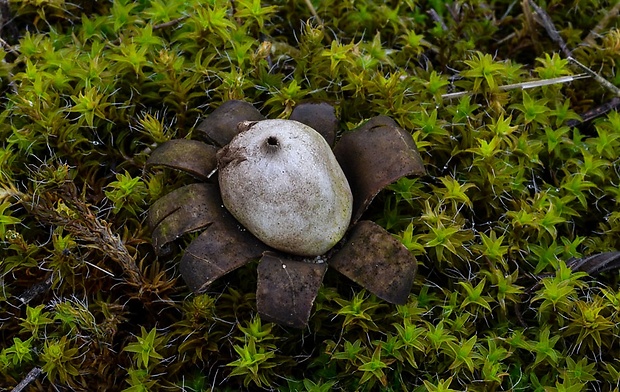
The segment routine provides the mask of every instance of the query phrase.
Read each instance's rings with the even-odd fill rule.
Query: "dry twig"
[[[571,52],[567,47],[566,43],[560,35],[555,27],[551,18],[544,9],[538,6],[533,0],[529,0],[530,5],[536,12],[540,19],[538,22],[542,24],[550,38],[559,45],[560,48],[566,57],[571,57]]]
[[[33,382],[42,372],[42,368],[38,367],[34,367],[19,384],[12,389],[12,392],[20,392],[27,388],[29,384]]]
[[[13,194],[21,201],[22,205],[42,223],[63,228],[73,235],[76,240],[84,243],[86,247],[98,250],[120,265],[127,277],[127,281],[131,284],[140,287],[144,285],[144,278],[136,263],[135,259],[129,252],[118,235],[114,233],[110,224],[97,217],[88,204],[81,200],[73,182],[67,181],[58,187],[45,191],[38,195],[35,200],[33,196],[19,192]],[[63,203],[67,208],[59,208]]]

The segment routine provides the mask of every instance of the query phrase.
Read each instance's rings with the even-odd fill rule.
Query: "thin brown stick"
[[[14,48],[14,47],[7,43],[4,39],[0,38],[0,44],[4,49],[13,54],[18,55],[19,53]]]
[[[312,4],[310,0],[304,0],[305,3],[308,8],[313,16],[314,16],[316,20],[319,25],[323,26],[323,22],[316,10]]]
[[[576,65],[596,80],[600,84],[606,89],[613,93],[616,96],[620,97],[620,89],[607,80],[602,77],[598,74],[589,68],[572,57],[569,56],[568,59],[570,62]]]
[[[583,42],[588,45],[594,45],[596,37],[599,36],[602,31],[606,28],[608,24],[620,14],[620,2],[618,2],[612,9],[605,14],[605,15],[599,22],[590,32]]]
[[[22,391],[39,376],[42,372],[42,368],[36,367],[34,368],[33,368],[19,384],[12,389],[12,392],[20,392]]]
[[[591,121],[604,115],[613,110],[617,110],[620,106],[620,97],[614,97],[609,101],[602,104],[580,115],[582,120],[570,120],[567,122],[567,126],[572,127],[578,126],[579,124]]]
[[[560,46],[560,48],[566,57],[571,57],[571,52],[568,48],[565,42],[558,32],[550,17],[545,10],[537,5],[533,0],[529,0],[530,5],[536,12],[540,19],[539,23],[541,23],[547,32],[550,38]]]
[[[443,31],[447,31],[449,29],[443,20],[443,19],[437,12],[435,9],[431,8],[427,13],[431,18],[432,20],[440,25]]]
[[[153,26],[154,31],[162,29],[176,25],[190,17],[186,15],[164,23],[158,24]]]

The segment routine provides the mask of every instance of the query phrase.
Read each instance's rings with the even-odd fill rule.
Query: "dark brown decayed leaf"
[[[156,253],[160,254],[164,246],[184,234],[204,228],[216,220],[220,219],[223,213],[227,213],[222,206],[218,186],[211,184],[192,184],[177,189],[156,201],[149,210],[148,223],[153,230],[152,237]]]
[[[349,236],[341,250],[328,260],[328,265],[367,289],[379,297],[391,303],[400,304],[406,303],[417,268],[417,262],[411,254],[402,244],[383,228],[370,221],[360,221],[350,229]]]
[[[180,262],[180,272],[189,288],[198,293],[205,291],[212,282],[224,275],[240,267],[254,259],[258,259],[269,248],[245,229],[241,227],[238,222],[226,211],[224,216],[212,224],[188,246]]]
[[[167,141],[152,152],[145,165],[145,169],[149,169],[154,166],[162,166],[187,172],[195,177],[199,179],[206,180],[208,177],[217,166],[216,155],[218,148],[196,140],[178,139]]]
[[[198,125],[195,130],[209,141],[220,147],[224,146],[230,142],[238,132],[237,124],[243,121],[259,121],[265,118],[254,106],[247,102],[235,100],[231,100],[225,102],[220,106]]]
[[[379,116],[373,118],[355,130],[345,133],[335,147],[334,152],[350,184],[354,199],[352,223],[355,223],[359,219],[378,192],[388,185],[404,176],[425,174],[423,163],[411,135],[398,126],[391,118],[384,116]]]
[[[338,120],[336,116],[334,107],[326,102],[316,101],[318,102],[305,102],[298,105],[294,108],[289,119],[300,122],[311,127],[322,135],[331,147],[333,147],[338,129]]]
[[[620,252],[616,251],[614,252],[608,252],[600,253],[576,259],[572,258],[567,261],[567,266],[576,272],[580,271],[585,272],[591,275],[599,274],[607,271],[620,269]]]
[[[269,252],[263,256],[258,267],[257,308],[262,317],[279,324],[301,329],[307,325],[311,310],[328,265],[324,263],[319,264],[289,260],[279,255]]]

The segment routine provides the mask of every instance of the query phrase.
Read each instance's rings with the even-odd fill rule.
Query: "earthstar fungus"
[[[307,325],[313,304],[328,266],[335,269],[389,303],[402,304],[406,302],[417,267],[415,259],[405,247],[387,231],[371,221],[359,220],[378,192],[403,176],[424,174],[424,166],[411,136],[388,117],[376,116],[354,130],[344,133],[339,141],[335,143],[338,124],[333,107],[326,103],[303,103],[294,108],[290,118],[313,129],[325,139],[327,146],[334,146],[333,153],[349,184],[353,199],[344,237],[336,244],[317,248],[321,257],[309,259],[301,256],[314,255],[313,251],[288,250],[280,244],[272,243],[278,250],[260,240],[238,222],[224,206],[221,189],[222,173],[212,176],[218,167],[221,172],[229,162],[226,153],[227,147],[241,133],[255,127],[291,125],[287,120],[266,120],[250,103],[231,100],[222,104],[196,128],[196,132],[209,143],[194,140],[178,139],[164,143],[153,152],[147,161],[146,168],[161,166],[187,172],[202,182],[184,186],[169,193],[155,202],[149,211],[148,222],[152,230],[153,245],[158,256],[166,254],[170,243],[186,233],[203,230],[188,246],[180,262],[180,271],[187,285],[196,293],[204,292],[215,280],[254,259],[258,259],[257,308],[262,317],[286,326],[302,328]]]

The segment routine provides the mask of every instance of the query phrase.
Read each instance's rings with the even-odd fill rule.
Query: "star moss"
[[[620,296],[618,280],[620,119],[614,85],[620,84],[620,28],[617,16],[620,6],[610,1],[368,1],[148,0],[50,1],[0,1],[0,313],[0,388],[12,389],[22,381],[35,389],[84,390],[244,389],[311,390],[614,390],[619,376]],[[262,320],[256,310],[257,264],[254,260],[213,283],[206,292],[194,295],[180,278],[179,260],[198,233],[187,233],[166,245],[167,256],[156,256],[146,222],[148,209],[163,196],[194,181],[190,175],[171,170],[145,171],[145,164],[156,148],[173,139],[198,140],[198,124],[226,100],[251,102],[265,118],[288,118],[299,103],[311,100],[329,101],[336,109],[339,138],[374,116],[390,116],[416,143],[428,175],[402,178],[378,194],[365,212],[418,260],[418,271],[405,305],[388,304],[341,275],[327,270],[305,330],[288,329]],[[595,70],[598,79],[581,77],[577,62]]]

